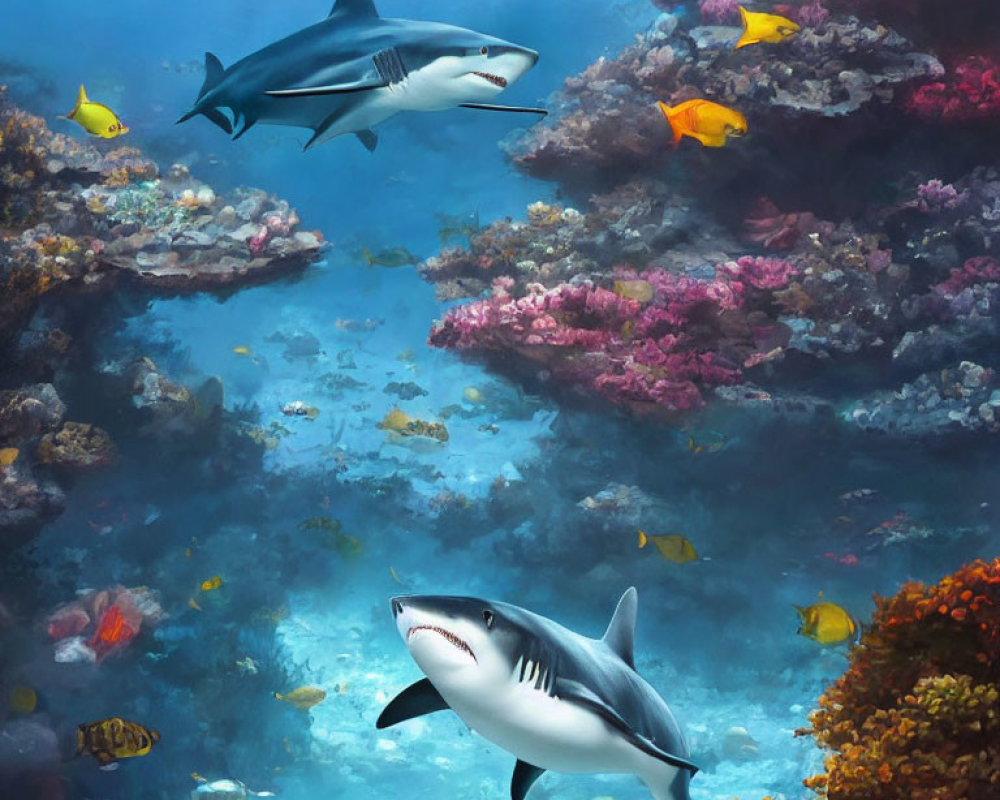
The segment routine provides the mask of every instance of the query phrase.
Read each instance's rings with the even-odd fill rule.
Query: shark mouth
[[[465,652],[478,664],[478,660],[468,644],[458,636],[447,630],[437,626],[427,625],[417,625],[410,628],[407,633],[407,643],[414,633],[419,630],[429,630],[439,634],[456,647]]]
[[[475,71],[474,74],[501,88],[506,88],[508,84],[507,78],[490,73]]]

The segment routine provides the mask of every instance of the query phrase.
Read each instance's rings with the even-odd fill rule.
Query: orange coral
[[[820,745],[832,751],[825,761],[826,773],[806,779],[805,785],[831,800],[990,800],[1000,797],[1000,598],[1000,558],[991,562],[975,561],[930,587],[908,581],[893,598],[875,598],[877,608],[872,623],[850,654],[850,669],[819,699],[819,708],[810,715],[811,727],[796,733],[815,736]]]

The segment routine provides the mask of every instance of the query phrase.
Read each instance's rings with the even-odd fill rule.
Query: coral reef
[[[851,649],[849,670],[820,697],[819,708],[810,714],[810,727],[796,733],[813,736],[828,752],[824,773],[804,781],[822,797],[844,800],[911,800],[915,798],[981,800],[996,797],[1000,787],[1000,694],[997,678],[1000,658],[1000,558],[990,562],[974,561],[931,587],[910,581],[892,598],[875,597],[876,611],[858,646]]]
[[[125,279],[154,291],[195,291],[255,282],[301,269],[317,258],[322,240],[318,233],[296,230],[300,220],[287,203],[252,189],[237,190],[231,199],[218,197],[210,188],[193,180],[184,168],[176,165],[160,180],[156,165],[133,148],[122,147],[103,154],[91,145],[50,131],[41,119],[12,106],[0,87],[0,305],[0,341],[13,335],[37,306],[38,297],[61,286],[80,293],[111,289]]]
[[[601,59],[577,76],[569,78],[553,101],[558,112],[506,147],[514,164],[529,174],[573,186],[661,168],[679,156],[668,145],[669,131],[655,104],[659,100],[671,105],[699,96],[740,110],[748,117],[754,147],[740,147],[722,157],[685,159],[697,165],[700,173],[717,174],[756,159],[781,161],[785,150],[781,145],[793,134],[799,146],[809,148],[810,132],[847,129],[824,123],[830,119],[852,114],[868,106],[887,106],[897,100],[898,90],[916,79],[938,77],[945,71],[933,55],[917,53],[911,43],[895,32],[848,17],[810,17],[817,27],[808,27],[763,58],[731,47],[736,35],[717,36],[718,27],[689,30],[655,27],[613,59]],[[728,3],[702,4],[702,9],[714,20],[731,17]],[[851,130],[851,139],[874,126],[865,117]],[[818,136],[812,146],[826,147],[830,134]]]

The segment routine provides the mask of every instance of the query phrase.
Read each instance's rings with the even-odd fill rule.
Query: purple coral
[[[729,22],[736,22],[739,18],[739,4],[738,0],[699,0],[699,8],[703,21],[721,24]]]
[[[917,187],[917,198],[913,203],[915,207],[926,213],[930,213],[954,209],[968,198],[968,191],[959,192],[952,184],[945,184],[939,179],[932,179]]]

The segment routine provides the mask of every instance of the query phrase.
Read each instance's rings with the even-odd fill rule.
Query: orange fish
[[[135,637],[138,631],[125,617],[118,605],[111,605],[101,618],[96,631],[87,644],[91,648],[97,652],[98,658],[102,658],[112,651],[125,646]]]
[[[666,118],[673,131],[675,146],[685,134],[696,139],[705,146],[718,147],[725,145],[728,137],[745,135],[748,129],[747,121],[743,114],[737,111],[704,99],[693,99],[672,107],[658,101],[658,106]]]

